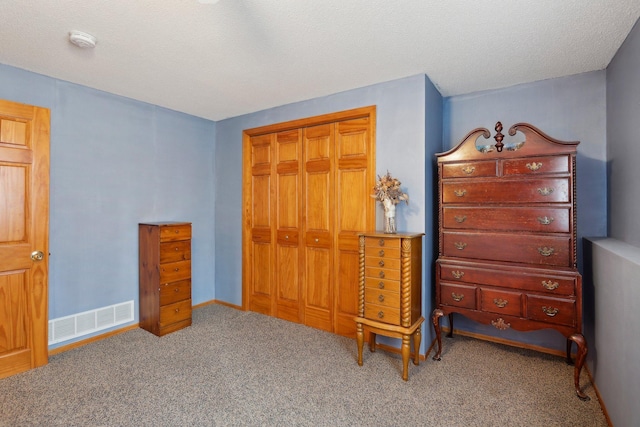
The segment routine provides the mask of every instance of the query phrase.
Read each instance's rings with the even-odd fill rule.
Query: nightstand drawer
[[[485,288],[480,289],[481,300],[480,309],[483,311],[507,315],[511,315],[520,317],[522,315],[521,310],[522,293],[510,292]]]
[[[369,236],[365,238],[365,251],[376,250],[373,248],[396,249],[400,249],[400,239],[393,237],[382,237],[378,236],[374,237]]]

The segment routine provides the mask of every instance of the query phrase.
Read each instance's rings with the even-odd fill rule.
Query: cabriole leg
[[[444,316],[443,310],[438,309],[434,309],[432,316],[432,321],[434,328],[436,336],[437,346],[437,353],[433,356],[433,360],[441,360],[442,343],[441,338],[441,332],[440,323],[439,319]]]
[[[577,349],[574,372],[574,382],[576,394],[581,400],[586,401],[590,400],[589,396],[583,393],[580,387],[580,377],[581,371],[585,361],[587,353],[587,346],[585,338],[582,334],[572,334],[568,339],[568,343],[569,349],[571,341],[576,342]]]

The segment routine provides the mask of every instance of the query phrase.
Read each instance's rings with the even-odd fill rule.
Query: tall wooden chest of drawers
[[[370,350],[375,351],[377,334],[402,339],[401,352],[403,364],[402,378],[408,381],[408,363],[410,356],[410,348],[412,340],[414,347],[414,364],[419,365],[419,350],[421,339],[420,327],[424,319],[421,314],[422,298],[422,233],[406,234],[363,233],[359,235],[359,276],[358,315],[355,319],[358,350],[358,363],[361,367],[363,362],[364,331],[367,330]]]
[[[577,349],[574,374],[574,384],[577,395],[582,399],[588,398],[580,389],[579,378],[588,347],[582,333],[582,281],[576,267],[576,227],[575,170],[577,142],[564,142],[551,138],[532,126],[524,123],[513,125],[508,132],[520,142],[503,144],[502,124],[497,123],[496,145],[481,145],[491,136],[487,129],[477,129],[469,133],[459,145],[448,152],[437,154],[439,181],[439,256],[436,262],[436,307],[433,318],[438,348],[434,359],[440,360],[442,348],[439,318],[449,314],[450,337],[453,331],[453,313],[458,313],[476,321],[489,324],[500,330],[511,328],[522,331],[550,328],[558,331],[567,338],[567,361],[571,363],[571,344],[575,341]]]
[[[140,327],[158,336],[162,336],[191,325],[192,320],[191,285],[191,224],[180,222],[164,222],[139,224],[139,321]]]

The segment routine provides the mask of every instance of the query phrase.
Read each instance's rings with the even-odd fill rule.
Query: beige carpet
[[[356,365],[356,341],[274,318],[213,304],[194,311],[194,326],[160,338],[138,328],[52,357],[47,366],[0,380],[0,426],[556,426],[605,426],[606,422],[593,389],[585,374],[581,382],[591,401],[582,402],[575,395],[573,385],[573,367],[566,365],[562,358],[461,337],[446,339],[442,361],[425,360],[417,367],[410,363],[409,382],[401,381],[401,361],[398,355],[379,350],[375,354],[365,350],[363,367]]]

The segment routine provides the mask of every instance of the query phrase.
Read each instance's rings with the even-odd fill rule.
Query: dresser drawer
[[[511,292],[485,288],[480,288],[480,295],[481,299],[480,304],[480,309],[483,311],[520,317],[522,315],[521,310],[522,294],[517,292]]]
[[[191,298],[191,280],[183,280],[183,281],[168,283],[160,285],[160,296],[159,300],[161,306],[163,306]]]
[[[546,179],[534,179],[527,181],[511,179],[479,181],[480,180],[468,181],[458,180],[454,182],[442,182],[442,201],[446,204],[481,203],[485,204],[492,203],[508,203],[512,204],[523,203],[567,203],[572,199],[569,190],[569,178],[550,178]]]
[[[191,240],[184,240],[180,241],[165,242],[160,244],[160,263],[165,263],[186,260],[191,259]]]
[[[541,272],[539,273],[535,272],[529,273],[520,268],[517,272],[501,270],[498,266],[488,269],[479,268],[456,264],[442,263],[440,266],[440,279],[444,281],[455,281],[474,284],[497,286],[505,288],[522,289],[528,291],[543,292],[558,295],[571,296],[576,294],[577,275],[567,276],[559,276],[557,271],[550,270],[548,273]]]
[[[191,238],[191,224],[183,224],[181,225],[164,226],[160,227],[160,241],[162,242],[180,240],[187,240]]]
[[[539,157],[534,157],[523,159],[507,159],[503,161],[503,175],[509,175],[536,174],[564,173],[568,173],[570,169],[570,156]]]
[[[192,307],[191,303],[191,299],[186,300],[160,307],[160,315],[159,324],[161,328],[168,325],[191,318]]]
[[[374,304],[381,305],[387,307],[396,308],[400,307],[400,293],[387,290],[381,290],[374,288],[367,288],[365,291],[365,304]]]
[[[190,278],[191,274],[191,262],[189,259],[184,261],[174,262],[160,265],[160,283],[162,284],[186,279]]]
[[[400,271],[397,269],[390,269],[375,267],[365,267],[365,277],[369,278],[373,278],[395,280],[400,280]]]
[[[530,319],[545,322],[564,325],[575,326],[576,322],[576,307],[574,299],[564,299],[531,295],[527,295],[527,317]]]
[[[399,270],[400,266],[400,259],[396,258],[377,257],[365,256],[365,267],[374,267]]]
[[[558,233],[568,233],[570,229],[571,208],[554,208],[550,207],[540,208],[510,207],[450,207],[443,207],[443,227],[447,229],[467,229],[499,231],[524,231]]]
[[[441,299],[440,303],[442,304],[471,309],[476,309],[476,286],[458,285],[444,283],[440,283],[441,290],[440,299]]]
[[[400,292],[400,282],[397,280],[392,280],[376,278],[367,277],[365,280],[365,287],[375,289],[386,290],[396,292]]]
[[[395,259],[400,259],[400,251],[399,247],[397,248],[381,247],[369,247],[365,248],[365,256],[369,257],[370,256],[375,257]]]
[[[365,313],[365,318],[382,322],[395,325],[400,325],[400,308],[393,308],[377,304],[365,304],[364,315]]]
[[[475,162],[447,163],[442,165],[442,175],[443,179],[452,178],[457,178],[466,177],[470,178],[485,177],[493,177],[497,176],[497,161],[478,161]]]
[[[365,239],[365,253],[367,253],[371,250],[380,249],[380,248],[389,249],[400,249],[400,239],[394,237],[390,238],[375,236],[377,237],[367,236]]]
[[[572,238],[568,235],[550,236],[542,235],[495,233],[465,233],[443,232],[443,251],[445,256],[501,261],[516,262],[540,265],[571,266],[570,247]]]

